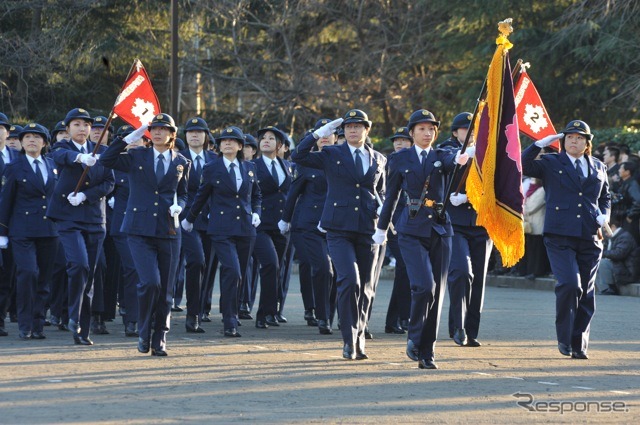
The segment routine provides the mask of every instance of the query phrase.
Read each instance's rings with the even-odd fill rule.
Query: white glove
[[[260,225],[261,221],[261,220],[259,216],[257,213],[253,213],[252,216],[252,225],[256,228]]]
[[[181,207],[178,205],[174,204],[170,206],[169,211],[171,216],[178,215],[182,212],[182,207]]]
[[[387,238],[386,233],[387,235],[387,232],[381,229],[376,228],[376,230],[373,236],[372,237],[375,244],[381,245],[385,243]]]
[[[67,198],[69,202],[72,206],[77,206],[79,205],[87,199],[85,194],[81,192],[79,192],[74,196],[71,192],[67,197]]]
[[[450,197],[450,201],[453,206],[458,206],[464,203],[466,203],[468,199],[466,194],[462,193],[451,193]]]
[[[459,150],[456,154],[455,158],[455,162],[458,164],[462,166],[466,165],[470,157],[468,153],[466,152],[461,154]]]
[[[563,137],[564,137],[564,133],[559,133],[555,135],[550,135],[543,138],[535,142],[535,145],[541,148],[547,147],[547,146],[551,145],[554,141]]]
[[[382,211],[382,205],[379,205],[376,211],[377,216],[380,216]]]
[[[469,156],[469,158],[473,158],[475,157],[476,147],[474,146],[468,146],[465,150],[465,154],[466,152]]]
[[[600,227],[603,227],[607,221],[607,215],[605,214],[601,214],[597,216],[596,220]]]
[[[181,222],[181,228],[187,232],[191,232],[193,229],[193,223],[188,222],[185,218]]]
[[[79,154],[78,159],[79,157],[80,162],[85,165],[90,167],[96,164],[97,160],[97,158],[91,154]]]
[[[114,208],[115,200],[114,196],[113,198],[112,196],[107,202],[108,206],[112,209]]]
[[[283,234],[284,235],[290,231],[290,227],[291,227],[290,223],[280,220],[278,223],[278,227],[282,235]]]
[[[148,127],[148,124],[144,124],[139,128],[128,135],[123,139],[125,143],[130,144],[142,138],[144,135]]]
[[[320,222],[319,222],[317,226],[317,229],[322,233],[327,233],[327,231],[323,228],[321,227]]]
[[[8,247],[9,240],[8,237],[4,236],[0,236],[0,249],[7,249]]]
[[[334,133],[337,128],[342,124],[343,120],[342,117],[332,121],[324,125],[312,133],[318,137],[316,138],[321,138],[329,136]]]

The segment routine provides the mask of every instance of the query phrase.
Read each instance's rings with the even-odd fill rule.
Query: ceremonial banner
[[[466,185],[467,196],[478,214],[477,223],[485,228],[502,257],[503,266],[507,267],[515,265],[524,254],[523,203],[521,153],[512,79],[508,54],[508,50],[512,45],[504,35],[497,39],[498,46],[492,60],[487,77],[487,90],[486,101],[482,109],[476,130],[476,155],[470,170]]]
[[[551,121],[539,94],[527,72],[524,70],[520,73],[515,86],[515,102],[518,119],[519,128],[521,132],[536,141],[550,135],[555,135],[556,131]],[[559,151],[559,144],[556,140],[551,146]]]
[[[132,68],[132,71],[117,99],[114,106],[113,112],[126,122],[136,128],[149,123],[155,116],[161,112],[159,102],[146,71],[140,60],[136,59]]]

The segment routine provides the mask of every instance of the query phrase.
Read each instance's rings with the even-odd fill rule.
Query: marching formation
[[[240,337],[241,321],[254,320],[258,330],[287,324],[284,310],[294,256],[298,262],[305,321],[326,336],[339,329],[344,360],[368,360],[366,341],[372,338],[368,325],[387,245],[396,260],[396,275],[385,324],[385,333],[407,334],[406,355],[422,369],[437,369],[435,348],[444,294],[449,289],[448,330],[456,345],[477,347],[487,270],[493,243],[465,195],[464,180],[475,153],[472,131],[474,115],[465,111],[453,119],[450,138],[435,147],[442,124],[431,111],[419,108],[391,138],[395,151],[387,157],[374,149],[368,136],[373,124],[364,111],[354,108],[338,119],[321,118],[294,146],[291,137],[273,125],[258,130],[254,136],[230,125],[213,138],[205,120],[196,116],[184,124],[185,142],[177,138],[178,128],[170,115],[161,113],[137,130],[125,124],[115,133],[104,117],[92,117],[85,109],[75,108],[51,132],[38,123],[29,123],[16,133],[17,143],[10,147],[7,140],[12,127],[7,117],[0,113],[0,249],[0,336],[8,336],[3,324],[8,310],[16,309],[20,340],[45,339],[45,322],[71,332],[75,345],[93,345],[90,333],[108,333],[104,321],[120,311],[126,337],[138,337],[137,351],[165,357],[172,310],[179,310],[183,291],[186,297],[186,332],[204,333],[211,316],[213,282],[219,273],[219,307],[224,337]],[[562,133],[539,140],[521,154],[524,174],[541,179],[547,191],[545,241],[556,279],[558,348],[562,354],[586,359],[590,324],[594,309],[594,281],[603,247],[597,232],[607,220],[609,201],[605,166],[590,155],[592,134],[584,121],[571,121]],[[539,156],[540,149],[561,138],[561,152]]]

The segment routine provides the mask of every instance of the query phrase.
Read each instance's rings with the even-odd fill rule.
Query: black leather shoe
[[[333,333],[331,327],[327,321],[325,320],[318,320],[318,325],[319,333],[323,335],[329,335]]]
[[[345,344],[343,348],[343,353],[342,355],[344,359],[352,360],[355,359],[353,347],[349,344]]]
[[[418,365],[419,368],[422,369],[438,369],[438,367],[436,363],[431,360],[421,359],[420,358]]]
[[[281,313],[277,313],[275,316],[275,319],[280,323],[286,323],[288,322],[287,318],[282,315]]]
[[[102,320],[99,314],[92,316],[90,327],[91,331],[91,333],[99,335],[109,334],[108,329],[107,331],[106,326]]]
[[[266,315],[264,320],[267,325],[272,326],[279,326],[279,324],[275,316],[273,315]]]
[[[571,356],[572,353],[571,350],[570,346],[567,344],[562,343],[558,343],[558,349],[561,354],[567,356]]]
[[[176,306],[175,305],[171,307],[171,312],[182,312],[185,310],[178,306]]]
[[[315,317],[313,308],[308,310],[305,310],[304,315],[304,319],[307,323],[308,326],[318,326],[318,321]]]
[[[253,320],[253,318],[250,313],[249,311],[244,311],[240,310],[238,315],[239,319],[248,320]]]
[[[125,335],[128,337],[137,337],[140,335],[139,334],[136,328],[136,322],[128,322],[125,326]]]
[[[210,313],[202,313],[200,317],[200,322],[210,322],[212,321],[210,317]]]
[[[10,313],[9,315],[11,324],[12,323],[17,323],[18,321],[17,314],[15,313]]]
[[[403,320],[400,320],[400,326],[403,330],[408,331],[409,324],[409,320],[405,319],[401,319]]]
[[[482,345],[477,339],[473,338],[468,338],[466,346],[469,347],[479,347]]]
[[[51,326],[51,324],[50,320],[45,318],[43,324],[43,326],[48,327],[46,326]]]
[[[78,334],[74,334],[74,341],[76,345],[82,345],[89,346],[94,345],[93,341],[90,338],[86,337],[82,337]]]
[[[61,323],[58,325],[58,329],[61,331],[68,331],[70,330],[67,324]]]
[[[150,349],[150,346],[149,341],[148,341],[143,338],[139,338],[138,343],[138,351],[141,353],[148,353]]]
[[[46,339],[46,334],[45,336],[44,332],[32,332],[31,337],[33,339],[39,340]]]
[[[374,339],[373,338],[373,336],[370,332],[367,326],[364,331],[364,335],[365,339],[370,340]]]
[[[369,359],[368,355],[365,352],[365,351],[358,348],[356,351],[356,354],[355,359],[358,360],[364,360]]]
[[[407,332],[399,326],[391,326],[385,325],[385,333],[389,334],[393,333],[394,334],[404,334]]]
[[[205,330],[199,327],[198,320],[196,316],[187,316],[185,324],[186,332],[189,333],[205,333]]]
[[[453,339],[456,344],[460,346],[463,346],[467,344],[467,338],[466,333],[464,329],[456,329],[453,336]]]
[[[154,349],[156,348],[152,348],[151,351],[151,355],[153,356],[160,357],[164,357],[168,356],[167,352],[164,349],[160,348]]]
[[[20,340],[30,340],[31,338],[31,332],[21,332],[23,331],[19,332],[18,336]]]
[[[225,337],[240,337],[242,336],[238,333],[236,328],[227,328],[229,329],[225,329],[224,334]]]
[[[61,319],[54,315],[51,315],[49,321],[51,326],[59,326],[61,323]]]
[[[318,326],[318,320],[314,318],[307,320],[307,326]]]
[[[407,342],[406,354],[410,359],[415,361],[419,361],[419,351],[418,347],[416,347],[412,340],[408,339]]]
[[[571,357],[575,359],[587,359],[589,358],[586,352],[584,351],[574,351],[571,353]]]
[[[5,327],[0,327],[0,336],[8,336],[8,332],[3,328]]]
[[[256,325],[255,323],[256,328],[262,329],[266,329],[269,327],[265,322],[264,320],[256,320]]]

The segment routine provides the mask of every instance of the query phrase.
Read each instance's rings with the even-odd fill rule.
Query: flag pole
[[[114,110],[116,105],[115,103],[110,112],[106,123],[91,154],[92,156],[96,155],[101,145],[105,135],[108,131],[108,129],[114,117]],[[85,167],[81,176],[77,184],[73,193],[74,197],[80,190],[86,179],[88,172],[90,167]],[[139,61],[139,59],[135,59],[128,73],[124,83],[119,93],[118,98],[123,90],[126,83],[133,73],[134,69],[136,65]],[[118,100],[116,97],[116,104]]]

